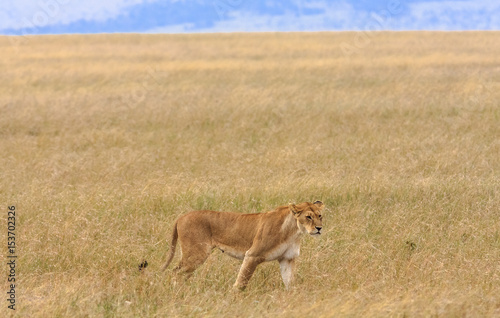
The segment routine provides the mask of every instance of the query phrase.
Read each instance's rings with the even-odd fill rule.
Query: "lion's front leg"
[[[279,261],[281,274],[285,287],[288,290],[290,286],[293,281],[295,268],[295,258],[291,259],[283,259]]]
[[[259,257],[254,257],[250,256],[247,254],[244,259],[242,264],[236,281],[233,287],[243,291],[246,287],[257,266],[264,261]]]

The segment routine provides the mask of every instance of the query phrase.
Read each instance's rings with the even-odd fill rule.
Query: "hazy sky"
[[[266,0],[212,0],[208,1],[192,0],[91,0],[84,1],[68,0],[0,0],[0,34],[94,33],[109,32],[166,32],[173,33],[196,32],[276,31],[358,30],[500,30],[500,1],[473,0],[452,1],[430,0],[337,0],[333,1],[321,0],[304,0],[288,1]]]

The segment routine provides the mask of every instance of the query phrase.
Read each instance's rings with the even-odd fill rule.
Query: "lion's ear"
[[[289,208],[293,215],[297,215],[299,212],[299,211],[296,205],[292,204],[291,205],[290,203]]]
[[[324,206],[323,202],[319,201],[315,201],[314,204],[315,205],[321,210],[323,209],[325,205]]]

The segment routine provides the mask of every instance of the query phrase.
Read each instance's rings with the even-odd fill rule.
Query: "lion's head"
[[[288,206],[290,210],[297,221],[297,224],[302,233],[306,233],[312,235],[320,235],[322,227],[322,218],[321,211],[324,207],[324,204],[320,201],[313,202],[315,203],[306,202],[296,205],[292,204]]]

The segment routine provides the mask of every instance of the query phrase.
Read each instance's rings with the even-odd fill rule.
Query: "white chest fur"
[[[271,261],[279,259],[293,259],[300,255],[300,245],[295,238],[290,240],[285,242],[279,245],[275,248],[267,255],[265,260],[267,261]]]

